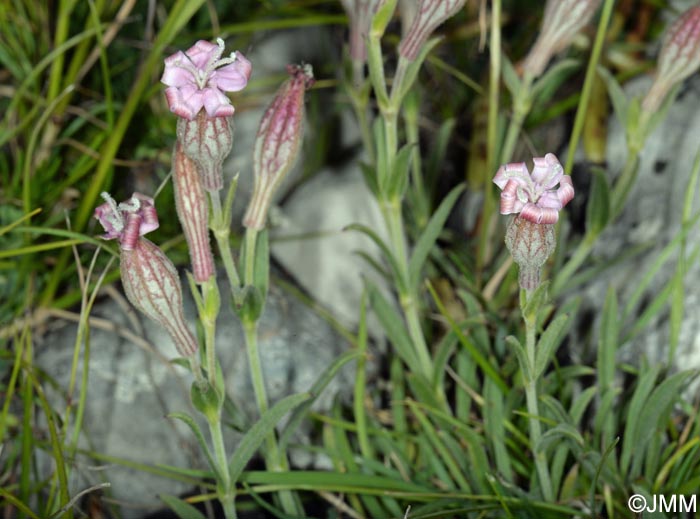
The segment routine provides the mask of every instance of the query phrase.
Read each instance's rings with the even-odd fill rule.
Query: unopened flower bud
[[[200,111],[194,119],[179,118],[177,125],[177,137],[184,153],[195,162],[202,180],[202,185],[206,191],[215,192],[223,189],[223,182],[222,165],[224,160],[230,152],[233,144],[233,125],[231,117],[220,117],[208,118],[206,113]]]
[[[540,283],[541,268],[555,249],[556,243],[555,226],[550,224],[541,224],[535,223],[520,216],[512,217],[506,231],[505,243],[513,258],[519,267],[519,284],[521,288],[530,291],[536,289]]]
[[[181,143],[177,142],[175,149],[175,155],[173,163],[173,183],[176,209],[188,246],[194,279],[200,283],[207,281],[214,273],[214,262],[211,250],[208,227],[208,199],[195,163],[183,152]]]
[[[547,0],[540,32],[536,41],[523,63],[523,70],[526,75],[532,78],[539,77],[545,69],[553,55],[567,48],[581,29],[587,25],[600,4],[600,0]]]
[[[275,191],[279,186],[296,159],[303,134],[304,100],[304,91],[313,85],[314,79],[311,66],[307,64],[300,66],[290,64],[287,68],[291,76],[281,87],[272,103],[263,116],[256,138],[254,149],[254,190],[243,221],[245,227],[261,231],[265,226],[268,211]]]
[[[120,271],[125,293],[131,304],[151,319],[162,325],[171,336],[179,353],[184,356],[192,356],[197,350],[198,344],[185,322],[183,311],[183,300],[177,271],[172,263],[158,247],[142,236],[158,227],[158,221],[152,198],[136,193],[128,201],[118,204],[106,193],[101,193],[106,202],[95,209],[95,215],[107,232],[102,238],[109,239],[117,239],[120,245]]]
[[[367,56],[365,39],[367,38],[370,28],[372,17],[375,13],[380,0],[340,0],[349,18],[350,39],[350,56],[355,61],[364,62]]]
[[[399,54],[403,57],[411,61],[415,60],[424,44],[436,28],[459,11],[465,5],[465,0],[421,0],[415,17],[407,33],[402,39],[399,45]]]
[[[700,6],[695,6],[684,12],[671,26],[664,40],[658,59],[658,65],[654,81],[650,90],[642,103],[642,108],[649,113],[655,112],[663,102],[669,91],[677,84],[696,72],[700,67]]]

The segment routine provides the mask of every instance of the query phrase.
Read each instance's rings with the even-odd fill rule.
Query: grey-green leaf
[[[307,392],[289,396],[281,400],[263,414],[259,420],[247,431],[231,458],[229,464],[229,471],[232,485],[238,480],[246,465],[269,434],[273,434],[276,426],[282,418],[286,414],[299,405],[311,397]]]

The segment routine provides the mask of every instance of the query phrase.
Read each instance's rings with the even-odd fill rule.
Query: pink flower
[[[421,0],[418,7],[418,11],[406,35],[401,41],[399,47],[399,54],[403,57],[411,61],[415,60],[424,44],[428,38],[436,28],[449,18],[456,14],[464,5],[466,0]]]
[[[133,250],[139,237],[158,228],[159,224],[157,215],[152,198],[135,192],[130,199],[117,205],[113,198],[103,191],[104,203],[96,208],[94,214],[107,233],[101,237],[108,240],[118,238],[122,250]]]
[[[672,25],[665,36],[658,60],[658,65],[654,82],[649,92],[643,101],[642,106],[645,111],[651,113],[657,110],[664,100],[669,91],[678,83],[696,72],[700,66],[700,6],[695,6],[684,12]]]
[[[314,78],[311,66],[307,65],[288,65],[287,69],[291,77],[281,86],[275,98],[264,114],[256,138],[253,157],[254,177],[254,190],[243,221],[245,227],[260,230],[264,228],[272,197],[296,159],[302,138],[303,130],[304,92],[314,84]]]
[[[179,353],[184,356],[191,356],[197,351],[198,343],[186,324],[183,311],[183,299],[178,275],[174,265],[157,246],[142,236],[158,227],[158,220],[152,198],[135,192],[130,200],[117,204],[108,193],[101,193],[106,202],[95,209],[95,215],[107,232],[102,238],[109,239],[118,238],[120,245],[120,272],[125,294],[132,305],[148,317],[163,326],[171,336]]]
[[[574,188],[570,176],[564,174],[562,166],[554,154],[549,153],[543,157],[533,158],[534,167],[531,175],[525,163],[513,163],[504,165],[499,168],[493,182],[502,190],[500,210],[501,214],[520,214],[520,217],[536,224],[555,224],[558,220],[558,213],[574,196]]]
[[[242,90],[246,86],[251,73],[251,64],[241,53],[233,52],[228,58],[221,58],[224,50],[224,42],[220,37],[215,44],[201,40],[185,52],[179,51],[165,59],[165,68],[161,82],[168,86],[165,93],[171,111],[181,117],[192,120],[204,106],[208,117],[225,117],[233,115],[234,109],[224,92],[234,92]]]

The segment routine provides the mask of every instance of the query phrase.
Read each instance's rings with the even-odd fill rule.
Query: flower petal
[[[239,91],[245,88],[250,77],[252,69],[251,63],[241,53],[236,52],[236,58],[234,62],[219,68],[214,71],[208,85],[214,87],[226,92],[234,92]]]
[[[191,48],[186,51],[187,56],[191,61],[195,68],[201,70],[205,70],[208,64],[220,58],[223,51],[223,47],[205,40],[198,40]]]
[[[555,155],[551,153],[549,153],[542,157],[533,158],[534,166],[531,177],[534,182],[545,189],[550,189],[557,185],[563,175],[563,168]]]
[[[510,180],[513,180],[522,186],[528,188],[531,184],[529,172],[525,163],[511,163],[501,166],[498,170],[493,180],[493,181],[499,188],[503,189]]]
[[[202,91],[203,95],[203,104],[209,117],[225,117],[233,115],[234,111],[234,107],[231,104],[229,99],[221,91],[216,88],[206,88]]]
[[[520,217],[537,224],[555,224],[558,220],[558,210],[551,208],[543,208],[531,203],[527,203],[520,213]]]
[[[165,66],[161,82],[168,86],[181,87],[188,84],[195,84],[195,79],[191,71],[186,66],[182,66],[183,60],[187,60],[186,56],[180,51],[165,59]]]
[[[571,177],[568,175],[564,175],[560,180],[560,187],[556,193],[558,197],[562,207],[566,206],[574,197],[575,193]]]
[[[523,208],[527,202],[527,197],[523,197],[522,187],[514,178],[508,181],[501,194],[500,211],[503,215],[519,213]]]
[[[165,94],[170,110],[180,117],[190,120],[194,119],[199,109],[195,110],[183,97],[181,90],[176,87],[170,87],[166,89]]]

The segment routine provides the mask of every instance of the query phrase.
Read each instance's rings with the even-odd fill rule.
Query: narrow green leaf
[[[621,456],[620,461],[620,468],[623,476],[627,476],[631,460],[633,455],[642,453],[640,449],[635,442],[638,435],[637,432],[638,427],[648,427],[652,424],[640,422],[640,418],[648,397],[654,387],[654,384],[659,374],[661,367],[660,365],[653,365],[650,370],[640,375],[627,412],[626,423],[623,439]]]
[[[598,346],[597,359],[598,383],[601,389],[601,393],[605,393],[612,385],[614,378],[616,353],[619,346],[619,335],[620,319],[616,294],[615,290],[611,285],[608,290],[602,312],[602,316],[600,338]]]
[[[511,95],[515,97],[521,90],[522,86],[522,82],[512,63],[504,53],[501,54],[502,77],[507,88]]]
[[[508,482],[513,482],[513,471],[510,456],[506,446],[506,434],[504,425],[506,421],[504,401],[504,394],[496,384],[488,378],[484,382],[484,404],[483,409],[485,438],[491,445],[495,459],[497,469],[500,476]]]
[[[629,101],[623,89],[611,73],[606,69],[601,66],[598,66],[597,71],[600,76],[606,85],[610,98],[612,102],[614,111],[620,123],[624,125],[627,120],[627,115]]]
[[[543,434],[535,447],[535,452],[545,452],[553,445],[557,445],[563,440],[569,443],[572,447],[573,452],[581,452],[585,442],[579,431],[573,425],[566,423],[561,423],[549,429]]]
[[[523,316],[527,317],[537,315],[539,311],[548,299],[548,291],[550,284],[549,280],[545,280],[529,295],[529,299],[527,299],[527,291],[523,290],[520,290],[520,305]]]
[[[202,451],[204,453],[211,468],[214,473],[218,473],[218,469],[204,436],[199,426],[194,419],[185,413],[179,412],[172,412],[165,416],[168,418],[177,419],[183,422],[191,429],[194,434],[196,439],[199,444]]]
[[[203,514],[193,506],[177,497],[165,494],[161,494],[160,497],[171,510],[181,519],[207,519],[205,515]]]
[[[267,230],[258,232],[255,249],[254,285],[259,291],[263,301],[266,299],[269,285],[269,261],[270,257],[269,252],[269,242]]]
[[[639,451],[644,448],[649,441],[656,430],[661,426],[667,422],[672,404],[681,397],[681,389],[685,385],[689,378],[697,376],[697,372],[688,370],[674,374],[666,379],[653,390],[641,411],[639,422],[639,427],[636,428],[633,441],[635,450]]]
[[[410,286],[414,289],[418,287],[421,271],[426,260],[429,254],[440,234],[451,211],[459,196],[466,186],[462,183],[455,187],[450,192],[443,200],[438,208],[433,215],[416,243],[415,247],[411,256],[408,269]]]
[[[506,343],[512,348],[517,358],[522,372],[523,378],[527,381],[532,380],[533,369],[530,365],[525,349],[517,338],[513,336],[507,336],[505,339]]]
[[[387,188],[387,198],[392,199],[402,199],[408,186],[409,170],[413,151],[416,145],[415,143],[406,143],[398,152],[394,160],[388,181]]]
[[[417,373],[421,371],[419,363],[416,357],[412,342],[407,332],[402,318],[395,309],[383,296],[376,287],[370,284],[369,289],[370,305],[374,310],[382,326],[401,359],[413,372]]]
[[[406,71],[401,84],[392,87],[392,95],[390,101],[395,106],[400,106],[403,99],[412,86],[425,59],[432,50],[442,39],[441,37],[435,37],[430,39],[422,45],[421,49],[417,57],[406,67]],[[399,59],[406,59],[402,57]]]
[[[605,170],[595,167],[591,168],[592,180],[588,202],[586,210],[586,232],[590,233],[595,236],[601,232],[607,225],[609,221],[611,213],[611,204],[610,187],[607,180]]]
[[[352,224],[345,227],[342,231],[355,231],[363,233],[371,239],[381,250],[390,265],[391,271],[397,283],[401,284],[402,280],[400,274],[401,270],[399,269],[398,264],[393,254],[389,248],[374,230],[362,224]]]
[[[547,69],[543,75],[535,81],[531,89],[531,95],[533,99],[539,102],[551,102],[554,93],[562,83],[578,69],[580,65],[580,61],[573,59],[562,59]]]
[[[268,435],[273,433],[276,426],[283,416],[302,403],[310,398],[310,394],[306,393],[289,396],[281,400],[268,410],[261,417],[250,429],[244,436],[231,458],[229,464],[229,471],[232,484],[237,482],[247,463],[253,456]]]
[[[539,340],[536,350],[534,372],[535,379],[539,378],[545,370],[547,366],[554,356],[564,337],[564,332],[570,316],[564,314],[555,318],[544,331]]]
[[[323,371],[317,379],[309,391],[310,398],[295,409],[280,435],[279,445],[280,451],[285,451],[286,447],[292,436],[307,415],[311,407],[316,400],[342,367],[350,361],[359,358],[361,354],[356,350],[351,350],[344,353],[334,360],[334,362]]]

